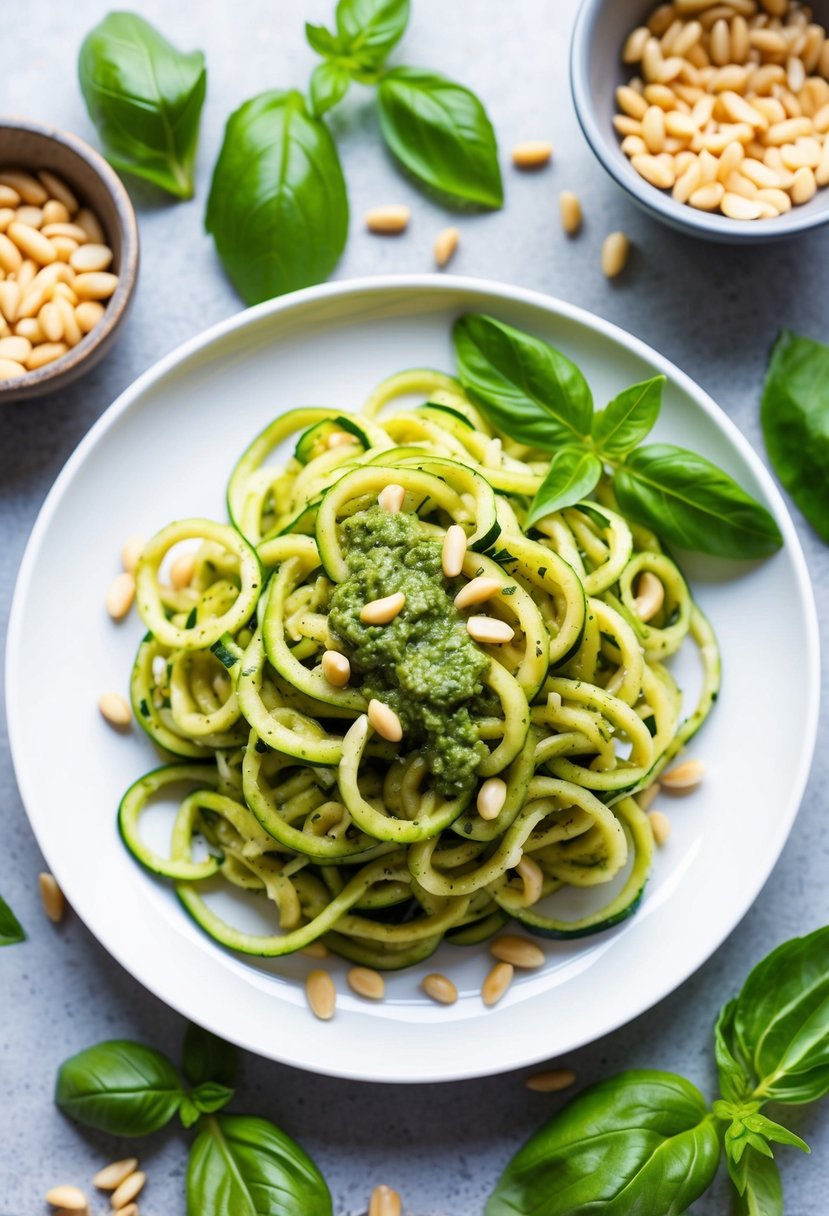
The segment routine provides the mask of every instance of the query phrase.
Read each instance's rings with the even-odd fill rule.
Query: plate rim
[[[367,276],[315,285],[244,309],[218,322],[176,346],[127,385],[97,419],[72,451],[43,501],[27,541],[15,581],[6,639],[5,698],[10,755],[20,797],[32,832],[50,868],[49,850],[27,808],[35,803],[23,763],[24,744],[11,693],[19,683],[18,665],[22,658],[20,638],[24,620],[24,606],[40,549],[62,498],[88,454],[127,411],[139,405],[144,392],[197,353],[229,335],[255,325],[259,320],[324,300],[404,291],[486,295],[510,303],[532,307],[575,323],[610,340],[664,372],[720,428],[756,477],[766,501],[780,527],[796,578],[799,602],[803,605],[808,671],[804,712],[805,728],[797,765],[783,812],[779,817],[779,845],[757,873],[748,901],[740,901],[740,911],[719,926],[714,943],[693,959],[682,979],[670,978],[655,985],[633,1009],[598,1033],[577,1036],[561,1050],[573,1051],[618,1030],[659,1003],[688,980],[718,950],[758,899],[781,855],[796,819],[811,771],[818,732],[820,700],[820,634],[814,591],[799,536],[783,496],[760,456],[723,408],[689,375],[645,341],[595,313],[545,292],[472,276],[442,276],[435,273]],[[314,1065],[271,1051],[266,1054],[244,1036],[235,1038],[210,1011],[200,1011],[196,1021],[255,1054],[319,1074],[378,1083],[446,1083],[499,1074],[549,1058],[549,1052],[524,1054],[481,1066],[445,1067],[435,1074],[421,1064],[417,1074],[383,1071]],[[193,1018],[182,999],[171,1000],[145,972],[146,968],[110,941],[105,926],[93,927],[77,912],[87,929],[113,959],[155,997],[184,1017]]]

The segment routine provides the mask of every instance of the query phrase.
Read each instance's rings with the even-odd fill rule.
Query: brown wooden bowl
[[[113,254],[111,270],[119,276],[118,286],[106,306],[103,318],[77,345],[55,361],[15,379],[0,381],[0,404],[37,397],[64,388],[98,363],[114,343],[133,296],[139,265],[139,239],[136,217],[128,194],[120,179],[103,157],[78,137],[51,126],[16,117],[0,117],[0,170],[18,167],[33,172],[40,170],[51,171],[64,180],[84,206],[88,206],[99,219]]]

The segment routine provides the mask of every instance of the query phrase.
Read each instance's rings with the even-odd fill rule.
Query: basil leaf
[[[251,304],[323,280],[333,271],[344,249],[348,226],[348,200],[338,154],[326,124],[309,114],[301,94],[295,91],[262,93],[242,105],[228,120],[223,145],[215,165],[205,221],[227,273],[245,302]]]
[[[325,27],[306,23],[305,28],[306,39],[313,50],[327,58],[337,58],[341,53],[341,48],[338,40],[334,34]]]
[[[244,1116],[210,1116],[191,1148],[187,1176],[187,1216],[297,1216],[332,1216],[332,1203],[328,1187],[315,1165],[299,1146],[271,1123],[263,1119]]]
[[[234,1089],[213,1081],[206,1081],[192,1090],[189,1097],[198,1110],[203,1113],[212,1113],[224,1107],[234,1096]]]
[[[78,72],[81,89],[91,118],[98,131],[108,160],[118,169],[150,181],[179,198],[191,198],[194,192],[194,166],[198,144],[200,117],[206,91],[206,70],[203,52],[183,53],[173,46],[150,23],[129,12],[111,12],[85,38],[79,54]]]
[[[746,492],[727,474],[698,454],[671,445],[655,444],[636,449],[616,472],[613,485],[620,508],[637,522],[647,525],[676,545],[721,557],[747,559],[767,556],[782,546],[782,537],[774,520],[767,510]]]
[[[639,444],[647,435],[656,423],[660,409],[665,377],[660,375],[643,382],[635,384],[626,389],[610,402],[607,407],[594,415],[591,434],[597,447],[603,452],[612,456],[623,456]]]
[[[355,59],[363,68],[376,68],[382,65],[390,52],[404,34],[410,15],[410,0],[340,0],[336,14],[338,41],[344,54]]]
[[[188,1129],[198,1122],[202,1114],[199,1109],[189,1096],[184,1096],[178,1111],[180,1121],[184,1128]]]
[[[602,475],[603,467],[601,460],[587,448],[565,447],[558,451],[551,462],[549,470],[529,509],[526,523],[530,525],[544,516],[575,504],[592,492]]]
[[[807,1154],[811,1151],[807,1143],[793,1132],[763,1115],[758,1113],[744,1117],[743,1122],[747,1129],[754,1134],[762,1136],[768,1141],[798,1148]]]
[[[749,1148],[742,1158],[739,1171],[743,1189],[738,1188],[734,1200],[733,1208],[734,1216],[783,1216],[784,1210],[782,1188],[778,1169],[774,1160]],[[729,1162],[729,1174],[732,1166]]]
[[[719,1139],[701,1093],[687,1081],[673,1074],[643,1070],[624,1073],[593,1086],[575,1098],[519,1151],[506,1168],[486,1206],[484,1216],[591,1216],[600,1212],[607,1216],[624,1216],[635,1211],[656,1215],[682,1212],[706,1190],[716,1173],[720,1155]]]
[[[494,131],[483,105],[471,91],[435,73],[422,69],[401,67],[390,70],[382,77],[377,95],[382,136],[393,155],[418,181],[441,195],[444,201],[457,201],[495,209],[503,206],[503,190]]]
[[[314,115],[320,117],[344,98],[350,86],[351,76],[347,70],[336,62],[326,61],[317,65],[312,73],[310,85],[310,97]]]
[[[236,1079],[237,1067],[237,1055],[236,1048],[219,1037],[193,1023],[189,1023],[186,1030],[183,1048],[183,1065],[184,1073],[191,1085],[199,1086],[206,1081],[214,1081],[226,1086],[233,1086]]]
[[[804,937],[792,939],[776,949],[750,973],[737,999],[733,1022],[733,1042],[740,1055],[750,1063],[756,1081],[755,1096],[764,1100],[795,1104],[816,1100],[829,1092],[829,926]]]
[[[175,1115],[183,1096],[176,1070],[164,1055],[140,1043],[122,1040],[102,1042],[66,1060],[59,1069],[55,1095],[56,1105],[74,1120],[99,1130],[122,1136],[142,1136],[161,1128]]]
[[[745,1067],[735,1056],[732,1050],[734,1040],[733,1029],[733,1021],[737,1003],[735,999],[723,1006],[715,1026],[715,1055],[719,1076],[720,1091],[724,1098],[734,1103],[741,1103],[751,1094],[752,1084]]]
[[[0,895],[0,947],[19,943],[26,938],[25,932],[11,909],[4,899]]]
[[[783,330],[773,349],[761,402],[761,422],[769,458],[780,480],[799,508],[824,541],[829,542],[829,346]]]
[[[454,324],[453,337],[460,378],[464,387],[494,425],[518,442],[549,451],[589,435],[593,413],[592,395],[583,374],[571,361],[547,343],[485,315],[467,314]]]

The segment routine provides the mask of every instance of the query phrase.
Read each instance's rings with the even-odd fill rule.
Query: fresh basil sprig
[[[143,1044],[125,1040],[114,1040],[101,1043],[77,1054],[63,1063],[58,1074],[55,1096],[56,1104],[74,1120],[101,1131],[123,1136],[143,1136],[162,1128],[175,1116],[185,1096],[177,1071],[165,1055]]]
[[[594,413],[592,395],[583,374],[571,361],[546,342],[487,316],[469,313],[455,324],[453,336],[459,376],[468,394],[495,425],[513,439],[541,452],[554,454],[548,474],[528,511],[530,524],[547,513],[574,505],[593,490],[606,468],[618,505],[633,521],[651,528],[673,544],[726,558],[760,558],[775,552],[783,542],[778,526],[768,511],[722,470],[698,454],[667,444],[640,445],[658,419],[665,377],[658,376],[624,390],[602,410]]]
[[[245,302],[252,304],[326,278],[334,269],[345,247],[348,227],[348,204],[345,184],[336,147],[325,123],[310,113],[300,92],[266,92],[244,103],[228,120],[223,144],[214,170],[205,221],[226,271]]]
[[[721,1009],[714,1036],[722,1096],[709,1108],[697,1088],[676,1074],[646,1071],[626,1072],[594,1085],[577,1096],[521,1149],[507,1166],[487,1204],[484,1216],[621,1216],[640,1211],[650,1216],[678,1216],[710,1187],[723,1153],[734,1188],[735,1211],[741,1216],[783,1216],[782,1188],[772,1145],[793,1146],[809,1152],[801,1137],[760,1112],[768,1100],[796,1103],[814,1100],[829,1091],[829,926],[780,946],[752,971],[738,996]]]
[[[150,181],[179,198],[191,198],[194,190],[194,170],[201,112],[206,92],[206,70],[203,52],[183,53],[173,46],[150,23],[130,12],[111,12],[86,36],[80,50],[78,67],[80,84],[91,119],[97,128],[108,159],[118,169]]]
[[[16,944],[25,940],[25,932],[7,902],[0,895],[0,947]]]
[[[410,0],[340,0],[336,12],[336,33],[324,27],[306,24],[306,36],[310,46],[318,53],[338,63],[357,79],[374,79],[376,73],[383,65],[388,55],[404,34],[410,15]]]
[[[829,543],[829,390],[829,346],[784,330],[773,348],[761,403],[761,419],[766,446],[771,462],[784,487],[823,540]]]

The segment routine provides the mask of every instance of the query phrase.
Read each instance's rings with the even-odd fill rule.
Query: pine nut
[[[71,349],[81,341],[83,335],[76,319],[73,306],[61,295],[54,291],[52,302],[60,317],[63,333],[63,340]],[[62,283],[55,286],[64,286]]]
[[[705,773],[705,766],[698,759],[691,759],[680,763],[661,775],[660,782],[663,789],[670,793],[681,793],[688,792],[698,787],[702,780]]]
[[[146,1174],[140,1170],[136,1170],[125,1178],[123,1182],[112,1192],[110,1199],[112,1208],[118,1211],[134,1200],[143,1188],[146,1182]]]
[[[651,36],[647,41],[644,48],[642,58],[642,72],[646,81],[656,81],[663,60],[660,45],[656,37]]]
[[[48,342],[59,342],[63,337],[63,322],[59,311],[53,302],[45,302],[38,312],[38,321]]]
[[[365,215],[365,223],[370,232],[383,235],[396,235],[402,233],[407,228],[410,217],[410,210],[407,206],[391,204],[377,207],[369,210]]]
[[[15,189],[5,184],[0,184],[0,207],[7,209],[15,209],[21,204],[21,198]]]
[[[637,581],[637,592],[634,604],[636,615],[644,622],[651,620],[660,610],[664,602],[664,587],[660,579],[650,571],[644,570]]]
[[[112,261],[112,250],[106,245],[88,243],[78,247],[69,260],[69,264],[77,273],[103,271],[107,269]]]
[[[787,61],[786,69],[788,86],[791,91],[796,94],[800,92],[804,85],[806,80],[806,72],[802,60],[795,56],[791,56]]]
[[[310,943],[302,949],[302,953],[307,956],[319,960],[329,958],[329,951],[322,941],[317,940]]]
[[[536,169],[544,166],[550,161],[553,151],[552,144],[545,141],[526,141],[514,146],[512,153],[512,162],[518,169]]]
[[[454,606],[458,609],[463,609],[476,604],[484,602],[489,599],[499,591],[502,585],[497,578],[485,576],[476,576],[463,587],[454,598]]]
[[[711,182],[702,186],[692,194],[688,200],[691,206],[701,210],[710,211],[717,210],[725,193],[724,186],[718,182]]]
[[[399,716],[386,704],[376,699],[371,699],[368,706],[367,715],[370,724],[378,735],[390,742],[399,742],[402,738],[403,733],[402,726]]]
[[[667,815],[658,810],[653,810],[649,812],[648,816],[654,840],[657,846],[661,847],[666,844],[671,832],[671,822]]]
[[[326,970],[318,969],[310,972],[307,977],[305,984],[306,998],[311,1009],[315,1016],[321,1020],[330,1020],[334,1014],[336,1002],[336,990],[332,977]]]
[[[495,645],[504,644],[512,640],[514,636],[514,630],[509,624],[499,619],[481,615],[468,618],[466,625],[468,634],[476,641],[482,644],[490,644]]]
[[[720,103],[730,119],[738,123],[746,123],[760,131],[768,129],[769,121],[761,111],[757,109],[739,94],[730,90],[727,90],[720,94]]]
[[[123,568],[125,572],[134,573],[134,572],[141,557],[145,546],[145,540],[143,536],[139,535],[132,535],[127,540],[121,550],[121,560]]]
[[[57,924],[62,920],[65,912],[66,904],[63,893],[54,877],[49,873],[41,872],[38,877],[39,890],[43,908],[46,915],[51,922]]]
[[[0,360],[10,360],[20,364],[24,364],[32,349],[31,343],[25,338],[17,336],[0,338]]]
[[[494,820],[500,813],[505,803],[508,790],[506,783],[502,778],[496,776],[486,779],[480,787],[477,796],[476,805],[479,816],[486,821]]]
[[[17,208],[15,214],[16,221],[36,229],[40,228],[44,222],[44,214],[42,208],[26,205]]]
[[[503,935],[490,942],[489,951],[497,960],[507,962],[520,969],[536,969],[545,963],[546,957],[543,951],[538,945],[524,937],[517,935]]]
[[[623,272],[627,263],[630,249],[630,240],[624,232],[613,232],[606,237],[602,247],[601,260],[602,272],[609,278],[615,278]]]
[[[672,187],[675,181],[675,170],[664,163],[655,156],[649,155],[631,157],[631,164],[638,174],[651,184],[661,189],[668,189]]]
[[[327,650],[322,654],[321,666],[324,677],[333,687],[342,688],[348,684],[351,674],[351,667],[348,658],[344,655],[332,650]]]
[[[447,227],[438,234],[434,246],[434,257],[436,264],[440,267],[446,266],[452,258],[458,246],[460,234],[458,227]]]
[[[818,65],[818,70],[821,76],[825,79],[829,79],[829,40],[822,49]]]
[[[71,217],[69,212],[65,205],[60,201],[53,197],[48,200],[43,206],[42,211],[44,224],[50,223],[69,222]]]
[[[195,571],[196,560],[194,552],[187,552],[180,554],[170,565],[170,583],[174,590],[181,590],[190,585]]]
[[[16,220],[7,227],[7,235],[24,255],[31,258],[41,265],[46,265],[56,261],[57,255],[53,246],[46,236],[35,228]]]
[[[673,110],[676,106],[676,95],[673,90],[665,85],[658,83],[651,83],[646,86],[644,90],[644,96],[646,101],[651,105],[657,106],[666,112]]]
[[[55,250],[58,260],[68,264],[69,258],[71,255],[79,246],[78,242],[68,237],[55,236],[49,238]]]
[[[738,195],[746,199],[756,201],[758,189],[754,183],[737,171],[733,171],[729,176],[725,184],[726,192]]]
[[[29,371],[37,370],[67,353],[69,348],[65,343],[51,343],[45,342],[35,346],[25,365]]]
[[[107,272],[90,272],[77,275],[72,283],[73,289],[80,299],[94,299],[99,300],[111,297],[118,285],[118,276]]]
[[[613,118],[613,125],[618,134],[624,137],[633,136],[641,136],[642,131],[641,122],[625,115],[615,115]]]
[[[616,91],[616,101],[618,106],[623,112],[636,119],[642,120],[648,108],[647,103],[641,95],[628,86],[620,86]]]
[[[10,325],[18,319],[18,312],[21,299],[21,291],[17,282],[10,280],[0,282],[0,313]]]
[[[622,141],[620,147],[624,154],[629,157],[640,154],[648,154],[647,146],[641,136],[637,135],[626,135]]]
[[[138,1158],[130,1158],[114,1162],[100,1170],[93,1178],[94,1185],[99,1189],[109,1191],[116,1190],[126,1178],[136,1171],[138,1164]]]
[[[811,137],[800,137],[794,145],[783,145],[781,149],[781,156],[784,166],[794,171],[802,167],[816,169],[820,162],[823,149],[822,145],[818,140]]]
[[[382,509],[389,513],[398,513],[402,507],[405,495],[405,491],[403,487],[395,483],[391,483],[385,487],[378,495],[378,503]]]
[[[44,225],[42,231],[43,235],[50,239],[58,236],[73,239],[80,244],[84,244],[90,239],[85,229],[78,222],[62,223],[58,222],[50,225]]]
[[[818,186],[823,187],[829,184],[829,140],[827,140],[823,146],[819,163],[815,171],[815,178]]]
[[[662,151],[664,147],[666,133],[664,112],[658,105],[649,105],[642,119],[642,136],[651,153],[656,154]]]
[[[791,209],[792,204],[790,196],[783,189],[771,188],[765,188],[758,190],[757,196],[758,202],[771,205],[775,209],[778,214],[782,214]]]
[[[764,145],[780,147],[784,144],[794,142],[799,136],[808,136],[812,134],[812,125],[809,119],[801,117],[787,119],[781,122],[773,124],[761,137],[761,141]]]
[[[49,196],[47,192],[40,183],[30,174],[22,170],[10,170],[0,171],[0,184],[10,187],[18,194],[20,199],[26,204],[41,206],[46,202]]]
[[[117,1210],[117,1216],[140,1216],[140,1211],[139,1206],[135,1203],[130,1203],[125,1206]]]
[[[650,15],[647,22],[647,25],[652,34],[658,37],[662,36],[666,31],[674,20],[678,10],[678,6],[670,3],[664,3],[656,8]]]
[[[507,962],[498,962],[490,971],[482,984],[481,995],[484,1004],[490,1007],[495,1005],[504,996],[512,981],[514,974],[514,966]]]
[[[560,193],[559,200],[560,213],[563,230],[569,235],[575,235],[579,230],[582,223],[582,210],[580,200],[577,194],[569,190],[565,190]]]
[[[631,64],[639,62],[641,60],[645,45],[650,37],[650,32],[647,27],[641,26],[634,30],[628,37],[624,45],[622,53],[622,61],[626,64]]]
[[[401,1216],[402,1208],[401,1198],[395,1190],[385,1185],[379,1185],[372,1190],[367,1216]]]
[[[807,167],[801,167],[794,173],[794,181],[790,191],[793,204],[800,205],[804,204],[813,198],[817,189],[817,182],[813,170]]]
[[[703,32],[703,28],[699,21],[688,21],[684,26],[674,41],[671,51],[675,55],[686,57],[691,48],[698,44]]]
[[[381,974],[371,968],[363,967],[352,967],[347,974],[347,981],[351,989],[358,995],[371,1000],[383,1000],[385,993],[385,983]]]
[[[421,982],[421,988],[426,995],[439,1004],[449,1005],[455,1003],[459,997],[455,984],[447,977],[438,973],[429,973]]]
[[[826,134],[829,130],[829,102],[820,108],[815,114],[813,118],[813,126],[816,132],[820,134]]]
[[[131,724],[131,712],[129,704],[118,692],[105,692],[99,699],[98,705],[101,714],[108,723],[117,729],[124,729]]]
[[[106,240],[102,227],[95,214],[86,207],[80,209],[75,217],[75,224],[82,229],[87,239],[95,243],[104,244]]]
[[[728,23],[722,18],[714,23],[709,35],[709,53],[713,63],[719,66],[725,66],[729,61],[731,56],[730,33]]]
[[[571,1087],[576,1082],[576,1074],[570,1069],[556,1069],[534,1074],[526,1078],[524,1083],[526,1088],[534,1092],[545,1093],[555,1093]]]
[[[6,274],[17,274],[21,267],[23,262],[23,258],[16,244],[4,233],[0,233],[0,267]]]
[[[442,546],[442,572],[446,578],[454,578],[461,574],[467,549],[467,539],[466,534],[461,526],[457,524],[453,524],[447,529]]]
[[[528,906],[538,901],[542,897],[544,877],[543,872],[537,862],[531,857],[523,855],[515,868],[522,880],[524,887],[524,904]]]
[[[61,203],[70,215],[75,213],[78,209],[79,205],[78,201],[74,194],[62,179],[50,171],[42,170],[37,173],[40,181],[46,189],[51,197]]]
[[[75,310],[75,316],[81,330],[84,334],[89,333],[102,318],[105,312],[103,305],[96,301],[85,301],[76,305]]]
[[[721,201],[720,207],[723,213],[730,218],[737,220],[755,220],[760,218],[762,210],[757,202],[727,189]]]
[[[747,156],[742,162],[739,171],[759,188],[775,188],[779,186],[780,179],[775,170],[770,168],[762,162]]]
[[[664,59],[656,71],[656,80],[660,83],[668,84],[677,78],[686,66],[686,62],[683,58],[676,56],[671,56]]]
[[[647,811],[651,806],[661,791],[661,787],[659,782],[653,782],[648,787],[636,795],[636,801],[642,811]]]
[[[403,592],[398,591],[388,596],[371,601],[362,606],[360,613],[360,619],[362,623],[372,625],[383,625],[389,623],[398,616],[405,604],[406,597]]]
[[[108,589],[106,597],[106,605],[107,611],[113,620],[119,621],[123,619],[130,610],[135,596],[135,579],[132,573],[125,571],[115,577]]]
[[[787,51],[787,43],[780,33],[769,29],[750,29],[749,34],[749,40],[750,46],[759,50],[765,55],[775,55],[784,56]]]
[[[27,338],[33,345],[44,341],[44,336],[36,318],[27,318],[22,320],[17,321],[14,327],[15,335]]]
[[[85,1212],[87,1208],[87,1199],[83,1192],[77,1187],[70,1185],[61,1185],[52,1188],[48,1191],[45,1197],[46,1202],[52,1207],[62,1209],[66,1212]]]
[[[677,111],[673,111],[665,114],[665,130],[668,135],[684,140],[690,139],[697,133],[698,129],[690,115]]]

